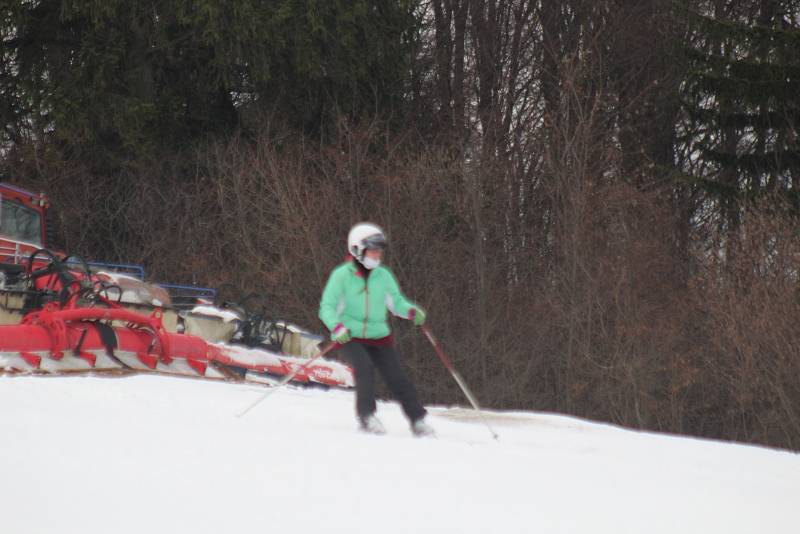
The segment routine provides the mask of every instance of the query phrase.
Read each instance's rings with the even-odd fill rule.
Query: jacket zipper
[[[368,282],[368,278],[365,281],[365,311],[364,322],[362,332],[362,339],[366,339],[367,322],[368,318],[369,308],[369,301]]]

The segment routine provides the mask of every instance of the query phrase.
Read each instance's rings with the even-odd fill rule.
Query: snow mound
[[[800,495],[800,455],[763,448],[637,432],[555,415],[518,412],[488,412],[489,421],[501,437],[497,442],[469,409],[433,407],[429,419],[439,438],[413,438],[397,405],[381,402],[378,413],[387,428],[387,436],[364,435],[356,430],[352,392],[283,388],[241,419],[234,416],[265,391],[261,386],[146,375],[119,379],[92,377],[0,377],[0,426],[3,430],[0,494],[3,533],[95,533],[190,532],[194,534],[229,532],[344,533],[649,533],[797,533],[797,502]]]

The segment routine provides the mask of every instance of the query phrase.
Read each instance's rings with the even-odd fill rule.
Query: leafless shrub
[[[800,256],[800,223],[793,216],[772,210],[754,209],[743,216],[737,250],[733,260],[712,255],[703,277],[697,280],[697,291],[704,295],[705,328],[708,338],[705,355],[707,372],[703,379],[707,418],[702,431],[739,440],[764,442],[794,448],[800,447],[800,350],[800,332],[797,328],[797,319],[800,315],[800,300],[798,296],[798,260]]]

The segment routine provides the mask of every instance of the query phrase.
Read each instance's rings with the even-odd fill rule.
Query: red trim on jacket
[[[365,345],[377,347],[381,347],[394,346],[394,339],[392,334],[385,337],[376,339],[354,338],[351,339],[351,342],[356,342]]]
[[[359,343],[363,345],[371,346],[376,347],[394,347],[394,339],[392,334],[383,338],[375,339],[356,338],[352,338],[348,343]],[[333,350],[337,350],[345,345],[341,344],[341,343],[333,342],[336,346]]]

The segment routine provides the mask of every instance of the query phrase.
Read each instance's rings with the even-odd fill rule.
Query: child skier
[[[353,367],[356,385],[356,410],[361,428],[367,432],[382,434],[386,431],[375,413],[374,368],[377,368],[392,393],[400,402],[415,435],[433,435],[433,430],[425,421],[426,409],[418,402],[416,389],[400,365],[399,358],[387,319],[388,311],[400,317],[411,320],[419,327],[425,322],[425,313],[402,294],[395,278],[389,269],[381,265],[383,251],[386,246],[386,238],[380,227],[370,223],[359,223],[352,227],[348,236],[348,249],[350,259],[333,270],[324,289],[320,304],[319,317],[332,333],[331,339],[340,345],[340,350]]]

